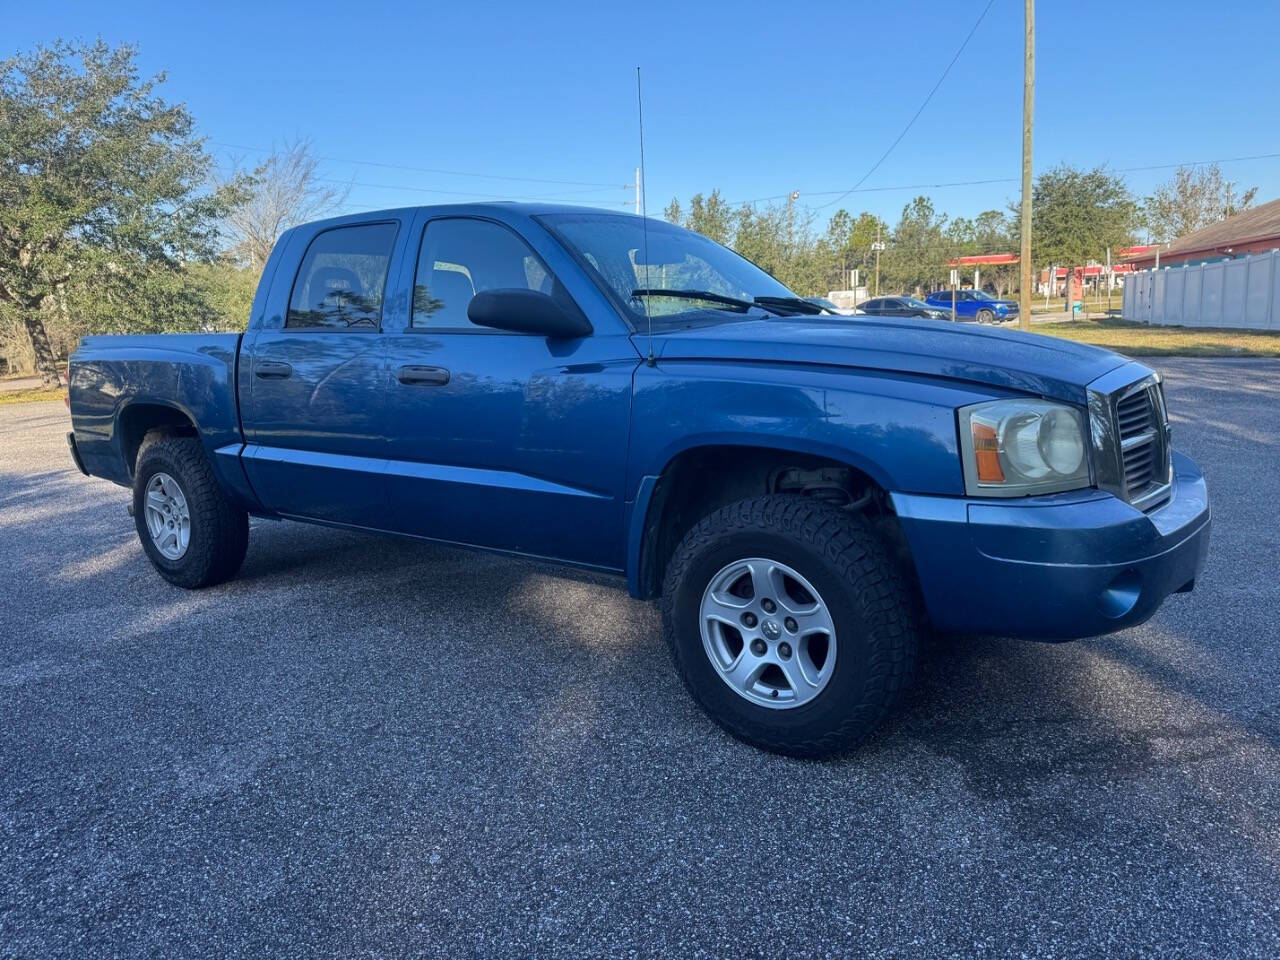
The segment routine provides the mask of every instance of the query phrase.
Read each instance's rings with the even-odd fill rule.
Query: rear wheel
[[[730,733],[758,747],[794,755],[815,756],[850,749],[869,735],[884,718],[913,673],[919,640],[919,615],[908,583],[880,540],[861,518],[833,506],[796,496],[764,496],[724,507],[698,523],[677,549],[668,568],[663,599],[664,626],[680,675],[697,702]]]
[[[184,588],[206,587],[232,578],[238,570],[247,551],[248,516],[224,496],[199,439],[152,433],[144,439],[138,458],[134,486],[134,518],[141,544],[155,568],[168,581]]]

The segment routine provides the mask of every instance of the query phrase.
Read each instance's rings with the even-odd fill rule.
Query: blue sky
[[[187,103],[220,160],[256,161],[271,144],[297,136],[311,138],[330,178],[353,182],[350,209],[487,198],[552,198],[624,208],[637,160],[634,67],[644,73],[649,211],[655,215],[670,198],[718,187],[731,202],[783,195],[793,189],[825,219],[831,192],[853,186],[908,123],[987,1],[868,3],[483,3],[385,4],[379,2],[214,4],[64,2],[46,5],[5,1],[0,4],[0,53],[4,55],[61,37],[136,43],[144,71],[167,70],[166,96]],[[1280,152],[1280,111],[1274,99],[1280,4],[1047,2],[1038,3],[1036,171],[1061,162],[1124,168]],[[1016,198],[1017,183],[888,190],[907,185],[1018,177],[1020,166],[1022,1],[995,0],[969,46],[919,120],[881,167],[840,206],[879,213],[893,223],[910,197],[923,192],[950,215],[971,215]],[[1227,177],[1259,188],[1262,201],[1280,196],[1280,157],[1223,164]],[[1173,170],[1126,172],[1132,189],[1142,195]]]

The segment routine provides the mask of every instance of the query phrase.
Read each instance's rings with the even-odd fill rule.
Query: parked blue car
[[[1019,314],[1018,303],[1012,300],[997,299],[984,291],[975,289],[962,289],[955,291],[955,308],[957,320],[976,321],[982,323],[999,323],[1018,319]],[[929,294],[926,299],[929,304],[950,312],[952,304],[952,290],[940,290]]]
[[[911,678],[924,630],[1066,639],[1108,632],[1148,619],[1171,592],[1191,589],[1208,555],[1210,511],[1204,479],[1194,462],[1172,450],[1161,380],[1153,370],[1107,351],[1062,340],[919,319],[830,317],[736,254],[696,233],[627,215],[562,206],[496,204],[397,209],[311,223],[285,232],[266,265],[244,333],[85,337],[70,361],[71,455],[82,471],[132,488],[133,521],[143,549],[160,576],[183,588],[207,587],[235,576],[249,545],[249,516],[330,524],[546,559],[621,575],[635,598],[661,598],[663,629],[686,687],[711,716],[734,735],[768,749],[809,756],[849,748],[875,729]],[[485,636],[455,637],[485,658]],[[521,615],[495,596],[493,618]],[[584,612],[580,630],[610,630]],[[458,696],[500,698],[504,692],[469,689]]]

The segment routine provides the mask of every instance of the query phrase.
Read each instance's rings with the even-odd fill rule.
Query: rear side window
[[[377,223],[335,228],[319,233],[309,245],[294,282],[285,324],[286,328],[310,328],[349,330],[376,330],[380,326],[385,285],[397,229],[394,223]]]
[[[468,305],[476,293],[493,289],[524,289],[553,294],[555,281],[542,262],[523,240],[510,229],[489,221],[461,218],[431,220],[424,230],[415,274],[412,321],[412,327],[475,328],[467,316]]]

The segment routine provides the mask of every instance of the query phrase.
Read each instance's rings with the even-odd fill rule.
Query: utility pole
[[[635,171],[635,187],[634,185],[635,197],[634,211],[637,216],[641,213],[641,171],[638,166]]]
[[[880,252],[882,247],[880,226],[877,223],[877,237],[873,249],[875,253],[875,280],[874,284],[875,296],[879,297],[880,259]]]
[[[794,249],[794,206],[800,195],[798,191],[793,190],[788,196],[787,206],[788,210],[788,232],[787,243],[789,251]]]
[[[1035,0],[1025,0],[1024,88],[1023,93],[1022,189],[1020,214],[1021,226],[1019,318],[1022,330],[1029,330],[1031,326],[1032,267],[1031,263],[1032,199],[1032,145],[1033,141],[1035,32],[1034,27]]]

